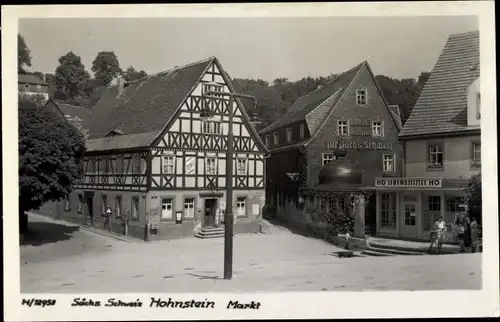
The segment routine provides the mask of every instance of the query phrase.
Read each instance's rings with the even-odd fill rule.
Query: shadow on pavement
[[[23,246],[31,245],[32,246],[40,246],[45,244],[54,243],[71,239],[73,236],[72,234],[80,229],[78,226],[68,226],[56,223],[33,221],[28,222],[28,232],[25,233],[21,241],[20,245]]]

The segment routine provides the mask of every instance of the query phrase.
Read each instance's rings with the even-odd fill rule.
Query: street
[[[338,248],[320,240],[295,234],[282,227],[273,227],[269,234],[257,234],[235,235],[234,242],[233,280],[223,280],[223,239],[198,239],[194,237],[175,240],[146,243],[122,241],[83,230],[78,226],[30,214],[30,228],[32,236],[21,247],[21,292],[28,293],[52,292],[56,293],[145,292],[244,292],[287,291],[332,291],[421,290],[481,289],[481,254],[441,255],[341,258],[332,255]]]

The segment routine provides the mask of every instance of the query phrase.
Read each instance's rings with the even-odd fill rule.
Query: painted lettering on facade
[[[375,187],[398,188],[442,188],[442,179],[438,179],[432,178],[430,179],[426,178],[377,178],[375,181]]]
[[[386,150],[391,151],[393,148],[393,144],[384,142],[366,141],[362,142],[350,141],[343,141],[339,142],[327,142],[327,149],[340,149],[371,150]]]

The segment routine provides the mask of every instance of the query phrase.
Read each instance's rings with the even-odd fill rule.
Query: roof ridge
[[[449,37],[450,38],[463,37],[461,36],[472,35],[480,32],[478,31],[480,30],[474,30],[470,31],[459,33],[450,34]]]
[[[211,57],[202,60],[186,64],[181,66],[177,66],[173,68],[159,72],[156,73],[151,75],[145,76],[141,78],[131,81],[127,81],[126,84],[133,84],[143,80],[148,79],[166,74],[179,70],[186,68],[203,63],[216,59],[216,57],[214,56],[209,56]]]

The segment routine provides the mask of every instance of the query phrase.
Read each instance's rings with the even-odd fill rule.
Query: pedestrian
[[[458,243],[458,228],[459,218],[457,214],[456,213],[454,222],[452,224],[452,242],[454,245]]]
[[[438,219],[437,223],[438,235],[438,249],[437,247],[438,252],[441,252],[443,242],[445,241],[446,237],[446,229],[447,227],[443,217],[441,215]]]
[[[465,252],[465,228],[462,221],[461,220],[458,224],[458,237],[460,248],[460,252]]]
[[[465,236],[464,234],[465,241],[464,239],[465,248],[468,249],[471,245],[470,225],[471,222],[469,217],[468,214],[464,214],[464,218],[462,223],[465,231]]]
[[[472,252],[475,253],[478,249],[477,250],[478,240],[478,224],[475,217],[474,218],[473,216],[472,221],[470,224],[470,228],[471,244]]]
[[[432,254],[433,250],[433,247],[436,246],[437,248],[439,241],[439,219],[436,219],[431,228],[429,251],[428,249],[429,254]]]
[[[112,212],[110,207],[107,207],[105,215],[106,219],[104,223],[103,229],[104,228],[108,227],[110,230],[111,226],[110,228],[111,222],[111,220],[110,220]]]

